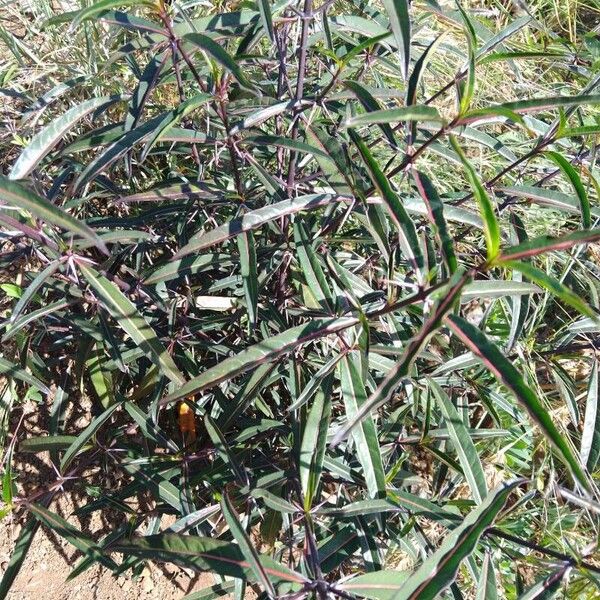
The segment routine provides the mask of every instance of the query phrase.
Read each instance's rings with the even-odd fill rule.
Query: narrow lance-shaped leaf
[[[0,202],[26,210],[36,217],[47,223],[52,224],[88,240],[106,254],[109,254],[105,244],[101,239],[90,227],[83,222],[73,217],[68,213],[45,199],[35,194],[25,187],[11,180],[4,176],[0,175]]]
[[[238,516],[235,511],[227,494],[224,494],[221,500],[221,508],[226,521],[233,536],[237,542],[244,557],[250,566],[258,580],[270,598],[275,598],[276,594],[272,584],[260,560],[257,552],[247,534],[241,524]]]
[[[522,484],[525,480],[516,480],[498,488],[489,494],[485,501],[469,513],[462,524],[447,535],[440,547],[424,561],[421,565],[408,579],[398,592],[393,596],[393,600],[433,600],[454,581],[461,562],[471,554],[475,549],[479,539],[493,522],[504,506],[510,494],[517,486]]]
[[[600,95],[581,95],[579,96],[561,96],[555,97],[535,98],[527,100],[522,100],[494,105],[484,108],[471,110],[462,117],[460,124],[472,122],[487,118],[493,116],[503,116],[509,113],[523,114],[540,112],[551,109],[562,107],[593,105],[600,104]]]
[[[216,42],[208,36],[198,33],[189,33],[183,36],[184,41],[188,42],[200,48],[207,53],[229,71],[230,71],[241,86],[255,92],[255,87],[249,80],[244,73],[242,69],[230,55]]]
[[[497,591],[497,584],[491,552],[486,552],[482,566],[477,586],[477,591],[476,600],[497,600],[498,596]]]
[[[594,310],[580,297],[558,280],[548,274],[544,271],[528,263],[514,260],[509,261],[503,260],[502,264],[510,268],[517,270],[527,277],[527,278],[550,292],[585,316],[596,318],[599,317]]]
[[[275,44],[276,42],[273,24],[270,0],[257,0],[257,3],[261,19],[262,25],[271,43]]]
[[[476,39],[475,31],[468,15],[459,2],[457,0],[456,4],[465,25],[468,48],[467,80],[462,88],[459,111],[460,115],[465,114],[469,108],[474,94],[476,81],[475,74],[475,61]]]
[[[246,213],[238,218],[207,232],[199,232],[190,239],[189,243],[177,252],[173,258],[179,259],[189,254],[197,252],[227,240],[243,232],[256,229],[267,223],[283,216],[328,205],[335,202],[348,201],[348,197],[331,194],[314,194],[281,201]]]
[[[499,226],[493,205],[476,172],[456,140],[452,135],[450,138],[453,148],[460,158],[465,170],[466,175],[479,206],[483,219],[488,261],[492,261],[499,253],[501,239]]]
[[[598,371],[598,362],[594,360],[590,375],[586,399],[584,423],[580,451],[581,459],[590,473],[594,472],[600,456],[600,412],[599,407],[600,393]]]
[[[344,85],[355,95],[367,112],[371,112],[381,110],[381,106],[377,100],[372,95],[366,87],[355,81],[349,80],[345,80]],[[392,128],[388,123],[380,123],[379,126],[382,132],[392,147],[397,148],[397,143]]]
[[[430,379],[429,384],[438,402],[454,448],[458,455],[460,463],[476,503],[481,503],[487,495],[487,486],[485,476],[478,453],[466,427],[457,410],[446,393],[435,380]]]
[[[600,229],[591,229],[584,231],[578,231],[559,237],[542,236],[530,239],[519,244],[505,249],[497,259],[498,264],[507,261],[521,260],[549,252],[566,250],[577,245],[600,241]]]
[[[49,388],[35,377],[20,367],[0,356],[0,374],[4,375],[4,376],[16,379],[28,384],[34,387],[45,394],[49,394],[50,392]]]
[[[256,326],[258,318],[258,284],[257,261],[255,240],[252,231],[244,232],[237,236],[237,242],[240,258],[241,272],[249,322],[252,329]]]
[[[317,254],[313,248],[308,237],[305,227],[301,221],[296,220],[293,225],[297,256],[303,273],[309,288],[312,294],[323,310],[332,313],[334,308],[335,302],[333,296]]]
[[[155,5],[149,0],[101,0],[75,13],[75,17],[70,28],[74,29],[83,22],[93,18],[104,12],[117,7],[141,5],[145,5],[151,8]]]
[[[257,343],[222,361],[194,378],[162,400],[162,404],[167,404],[184,397],[190,396],[228,380],[266,362],[274,361],[280,356],[309,341],[320,338],[356,325],[360,320],[352,316],[332,319],[314,319],[308,323],[291,328],[279,334]]]
[[[177,384],[183,384],[185,379],[147,321],[140,314],[135,306],[114,284],[91,267],[80,263],[79,268],[86,279],[100,298],[105,306],[121,327],[131,338],[149,357],[167,377]]]
[[[72,525],[62,517],[50,511],[40,504],[29,504],[27,508],[29,512],[48,527],[48,528],[62,537],[86,555],[92,557],[102,565],[109,569],[113,570],[117,568],[117,564],[111,559],[103,554],[92,539]]]
[[[424,263],[419,241],[414,224],[400,200],[363,140],[351,129],[350,136],[357,147],[366,166],[374,186],[380,195],[388,210],[389,215],[398,230],[401,249],[413,266],[417,273],[421,272]]]
[[[339,588],[343,590],[359,597],[375,600],[391,600],[394,596],[401,588],[408,578],[408,573],[404,571],[388,570],[379,570],[354,577],[338,585]]]
[[[232,451],[223,434],[211,417],[207,414],[204,420],[205,426],[214,447],[219,456],[232,472],[242,487],[248,484],[248,478],[244,469],[239,463]]]
[[[556,449],[561,459],[568,467],[575,478],[585,489],[590,489],[587,477],[578,459],[563,435],[558,430],[547,411],[535,394],[527,385],[521,375],[513,365],[487,337],[476,327],[460,317],[452,315],[447,315],[446,322],[452,330],[468,349],[472,351],[494,375],[497,379],[509,389],[535,422],[548,440]]]
[[[150,136],[140,156],[140,162],[144,161],[155,144],[159,142],[168,130],[178,123],[190,113],[201,105],[212,99],[211,94],[199,94],[182,103],[173,110],[168,112],[163,119],[157,126]]]
[[[238,545],[217,539],[194,536],[171,534],[163,534],[135,538],[127,543],[115,544],[112,549],[116,551],[144,558],[174,563],[198,571],[208,571],[224,576],[245,579],[252,578],[253,572],[249,564],[244,557]],[[303,575],[294,572],[266,556],[259,556],[260,560],[266,573],[272,580],[294,584],[303,584],[307,581]]]
[[[22,528],[17,539],[14,543],[10,558],[4,570],[0,584],[0,600],[4,600],[7,596],[27,556],[29,549],[37,531],[40,527],[41,521],[32,516]]]
[[[52,121],[34,136],[20,155],[10,172],[9,178],[13,180],[25,178],[38,166],[43,158],[62,140],[66,133],[88,114],[101,107],[103,108],[125,98],[124,96],[105,96],[88,100],[72,108]]]
[[[385,477],[375,422],[369,414],[362,418],[353,433],[357,456],[362,467],[369,494],[373,499],[385,495]],[[362,378],[353,353],[344,355],[340,363],[341,381],[341,387],[347,419],[350,421],[355,419],[360,409],[367,401],[367,395]]]
[[[426,175],[414,169],[412,173],[415,183],[420,194],[427,207],[429,218],[436,229],[436,233],[439,239],[446,264],[451,275],[455,272],[458,265],[454,250],[452,238],[450,237],[446,221],[444,217],[444,209],[443,204],[435,188],[432,183]]]
[[[582,223],[584,228],[589,228],[591,225],[591,213],[590,202],[587,193],[579,175],[570,162],[561,154],[555,151],[546,151],[545,154],[555,162],[570,181],[576,193],[580,203]]]
[[[314,402],[308,414],[300,448],[299,470],[302,489],[304,496],[304,507],[306,511],[310,510],[318,488],[321,476],[327,440],[327,435],[330,422],[332,402],[330,386],[323,383],[322,389],[317,392]]]
[[[98,416],[94,418],[88,426],[78,435],[65,452],[60,463],[60,470],[63,474],[76,456],[99,430],[101,426],[105,423],[120,405],[120,402],[111,406]]]
[[[353,128],[372,124],[393,123],[417,121],[438,122],[444,122],[438,111],[433,107],[425,105],[416,105],[396,108],[377,110],[350,117],[343,122],[342,126],[346,128]]]
[[[389,19],[391,28],[395,38],[399,53],[401,72],[404,79],[408,78],[408,73],[410,58],[411,26],[409,12],[409,4],[408,0],[384,0],[383,3]]]

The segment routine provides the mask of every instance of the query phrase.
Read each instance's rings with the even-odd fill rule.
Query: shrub
[[[105,0],[53,17],[26,37],[4,30],[5,174],[0,179],[4,277],[4,413],[28,399],[48,408],[47,434],[5,443],[4,514],[21,508],[29,515],[1,584],[0,598],[6,595],[41,522],[85,553],[73,575],[98,562],[117,573],[139,572],[147,558],[214,572],[217,585],[201,597],[245,593],[246,581],[267,597],[432,598],[441,593],[460,597],[541,597],[566,585],[571,597],[595,596],[599,570],[590,555],[597,529],[594,475],[600,454],[596,349],[598,292],[598,189],[594,137],[600,132],[596,37],[585,30],[594,8],[569,16],[567,32],[543,3],[530,10],[485,3],[480,8],[389,0],[382,2],[182,2]],[[114,527],[94,540],[52,510],[52,500],[62,493],[83,496],[75,515],[110,512]],[[32,493],[23,493],[12,455],[49,451],[56,475]],[[63,415],[89,402],[88,425],[76,429]],[[26,65],[35,65],[39,79],[28,83]],[[49,7],[32,4],[37,19]],[[151,497],[148,510],[133,501]]]

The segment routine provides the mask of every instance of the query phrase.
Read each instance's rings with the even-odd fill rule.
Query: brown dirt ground
[[[26,600],[30,599],[65,600],[75,597],[79,600],[145,600],[177,600],[194,591],[200,590],[216,583],[212,575],[207,573],[198,573],[172,565],[149,563],[140,576],[134,579],[130,571],[116,579],[108,569],[95,565],[70,582],[66,580],[72,568],[82,558],[82,553],[55,533],[42,526],[37,532],[21,569],[8,596],[8,600]],[[19,493],[29,496],[42,486],[56,479],[47,453],[37,454],[21,454],[17,447],[13,462],[13,472],[18,475],[16,482]],[[97,541],[114,523],[109,522],[110,516],[96,514],[80,519],[72,515],[79,502],[79,497],[67,491],[57,496],[49,508]],[[18,435],[18,440],[45,433],[43,406],[29,401],[15,409],[11,418],[11,432]],[[27,517],[24,511],[19,510],[0,521],[0,577],[6,567],[21,529]],[[89,419],[88,406],[78,415],[71,414],[71,423],[76,423],[80,419],[85,422]],[[25,411],[21,421],[21,408]],[[11,435],[5,442],[10,443]]]

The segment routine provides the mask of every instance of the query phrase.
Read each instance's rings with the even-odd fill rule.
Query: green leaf
[[[407,0],[383,0],[384,7],[389,19],[391,28],[398,47],[401,71],[404,80],[407,80],[410,60],[411,26],[409,12],[409,4]]]
[[[586,399],[584,421],[580,452],[581,460],[586,466],[590,473],[594,473],[600,457],[600,411],[598,410],[599,392],[598,363],[594,360],[591,372],[589,376],[589,381]]]
[[[304,511],[310,511],[318,489],[322,471],[327,441],[327,437],[331,416],[332,403],[330,386],[320,380],[322,387],[317,393],[306,422],[300,447],[299,470],[300,480],[304,497]]]
[[[544,288],[564,302],[574,308],[583,315],[596,318],[598,316],[594,310],[579,296],[559,281],[542,270],[526,262],[511,260],[503,260],[502,264],[510,268],[517,270],[539,286]]]
[[[342,127],[349,128],[353,128],[373,124],[395,123],[413,121],[444,122],[438,111],[434,107],[414,104],[410,106],[389,109],[377,110],[348,118],[342,123]]]
[[[570,181],[578,197],[580,205],[582,222],[583,227],[587,228],[591,227],[591,213],[590,202],[587,193],[579,175],[569,161],[561,154],[555,151],[546,151],[545,154],[555,162]]]
[[[125,98],[124,96],[106,96],[90,99],[72,108],[52,121],[33,137],[13,166],[8,177],[13,180],[25,178],[37,167],[45,156],[62,140],[66,133],[88,114],[97,109],[106,107]]]
[[[223,461],[232,472],[242,487],[248,485],[248,478],[245,471],[233,453],[224,435],[208,413],[203,420],[208,434],[217,453]]]
[[[83,222],[76,219],[66,212],[44,198],[38,196],[25,187],[11,180],[4,176],[0,175],[0,202],[29,211],[32,215],[47,223],[54,225],[90,241],[104,253],[109,254],[105,244],[93,230]]]
[[[22,440],[19,444],[19,451],[35,453],[44,452],[54,450],[61,450],[70,447],[76,439],[76,436],[66,435],[48,435],[46,436],[38,436]]]
[[[431,378],[429,384],[439,404],[454,450],[458,453],[459,461],[475,501],[479,504],[486,498],[488,491],[485,476],[477,450],[461,417],[445,391]]]
[[[397,593],[392,596],[393,600],[432,600],[436,597],[454,581],[461,562],[470,555],[475,549],[480,537],[493,522],[504,506],[509,496],[516,487],[522,484],[524,480],[516,480],[501,486],[491,492],[483,503],[469,513],[461,525],[448,534],[439,548],[426,559],[421,565],[407,580]]]
[[[374,186],[381,197],[388,210],[389,214],[398,231],[401,250],[412,264],[414,269],[419,273],[423,267],[424,262],[414,223],[408,214],[399,197],[392,187],[363,140],[353,130],[349,130],[350,136],[357,147],[366,166]]]
[[[280,497],[273,494],[264,489],[257,488],[251,491],[251,495],[255,498],[262,499],[266,506],[274,510],[279,512],[293,514],[299,512],[300,508],[294,505]]]
[[[328,205],[335,202],[346,201],[345,197],[332,194],[313,194],[281,201],[246,213],[238,218],[207,232],[199,232],[190,239],[189,243],[177,252],[173,258],[179,259],[185,256],[205,249],[213,245],[223,242],[244,232],[256,229],[267,223],[283,216]]]
[[[600,104],[600,95],[581,95],[579,96],[564,96],[540,98],[535,98],[527,100],[522,100],[494,105],[484,108],[471,110],[462,117],[461,123],[477,121],[487,117],[501,115],[503,117],[506,111],[520,114],[541,112],[562,107],[574,106],[595,105]]]
[[[108,569],[113,570],[118,568],[117,564],[111,559],[103,555],[101,551],[94,541],[81,531],[69,523],[59,515],[50,511],[41,505],[33,503],[27,506],[28,511],[52,531],[68,541],[71,544],[86,555],[91,557]]]
[[[487,259],[491,262],[499,253],[501,238],[500,230],[494,208],[474,168],[469,161],[453,136],[451,136],[450,140],[455,151],[459,156],[465,170],[466,175],[478,204],[483,220],[487,251]]]
[[[144,5],[151,8],[155,5],[149,0],[102,0],[74,13],[75,17],[72,22],[71,29],[75,28],[83,22],[98,16],[101,13],[117,7],[128,6]]]
[[[592,229],[583,231],[579,230],[560,237],[541,236],[527,240],[520,244],[504,249],[496,261],[500,264],[509,261],[528,259],[534,256],[548,252],[566,250],[577,245],[600,241],[600,229]]]
[[[568,442],[555,426],[549,414],[535,394],[527,385],[518,371],[493,343],[476,327],[458,316],[448,315],[445,320],[455,334],[482,362],[487,369],[504,385],[511,391],[556,450],[559,456],[569,469],[574,477],[585,489],[589,489],[589,483],[586,475],[581,466],[580,462],[573,452]]]
[[[183,40],[190,43],[206,52],[232,74],[241,86],[251,91],[255,91],[255,87],[249,80],[244,73],[242,69],[230,55],[218,44],[214,40],[207,36],[199,33],[188,33],[183,36]]]
[[[493,564],[492,560],[492,556],[490,552],[486,552],[483,562],[477,587],[477,591],[476,600],[497,600],[498,596],[497,591],[497,583]]]
[[[246,561],[250,566],[256,578],[260,583],[270,598],[275,598],[276,594],[272,584],[263,565],[262,565],[258,554],[242,525],[226,493],[221,498],[221,508],[226,521],[232,534],[237,542],[242,553]]]
[[[460,13],[465,26],[468,48],[468,55],[467,78],[466,82],[462,88],[461,93],[459,111],[459,115],[464,115],[469,109],[475,90],[476,79],[475,68],[476,46],[477,40],[474,28],[467,13],[457,0],[456,5]]]
[[[242,278],[250,327],[254,329],[258,320],[258,279],[257,266],[256,247],[253,233],[251,232],[244,232],[236,237],[237,241],[240,258],[240,270]]]
[[[333,313],[335,304],[335,301],[317,254],[309,241],[307,232],[303,224],[300,220],[295,220],[293,226],[296,252],[303,275],[312,294],[323,310],[329,313]]]
[[[246,560],[238,545],[217,539],[193,536],[170,534],[144,536],[140,538],[134,538],[127,543],[115,544],[111,549],[128,555],[132,555],[163,562],[171,562],[196,571],[208,571],[224,576],[246,579],[252,578],[253,572],[250,565]],[[264,570],[271,580],[279,582],[289,582],[295,586],[305,584],[306,578],[298,573],[294,572],[266,556],[258,557]]]
[[[60,471],[64,474],[66,470],[76,456],[96,434],[100,428],[112,415],[121,404],[117,403],[111,406],[98,416],[92,420],[90,424],[75,438],[62,457],[60,465]]]
[[[333,448],[342,441],[350,432],[356,426],[373,411],[380,407],[388,401],[402,381],[408,374],[413,363],[431,336],[440,325],[444,315],[452,309],[462,289],[467,282],[468,276],[457,271],[448,286],[445,295],[432,312],[431,316],[427,319],[420,330],[406,345],[399,360],[389,371],[386,376],[369,398],[360,408],[352,419],[348,419],[347,423],[338,431],[331,442]]]
[[[376,427],[371,415],[367,414],[358,424],[353,433],[353,437],[356,448],[357,457],[362,467],[369,494],[372,498],[380,497],[385,494],[385,478]],[[367,394],[359,369],[356,364],[355,353],[349,353],[344,355],[340,362],[341,388],[347,418],[350,422],[356,418],[360,410],[367,403]]]
[[[217,385],[264,363],[273,361],[282,355],[309,341],[320,338],[353,326],[360,321],[355,317],[342,317],[334,319],[313,319],[308,323],[291,328],[279,334],[262,341],[241,351],[236,355],[225,359],[202,373],[162,400],[163,405],[179,399],[193,395]]]
[[[170,380],[180,385],[184,383],[185,379],[147,321],[140,315],[135,306],[114,284],[91,267],[80,263],[79,268],[86,279],[97,294],[109,312],[120,326]]]
[[[214,599],[222,596],[229,595],[233,592],[234,586],[234,581],[228,581],[221,584],[216,584],[210,587],[194,592],[183,597],[182,600],[214,600]]]
[[[349,593],[357,596],[374,600],[391,600],[406,581],[408,577],[408,573],[404,571],[399,571],[391,570],[389,571],[376,571],[355,577],[343,583],[339,584],[339,588]]]
[[[0,357],[0,374],[4,375],[11,378],[19,380],[34,387],[45,394],[49,394],[50,392],[49,388],[35,377],[23,369],[2,357]]]
[[[169,130],[183,119],[189,114],[203,104],[209,101],[213,98],[210,94],[201,93],[183,102],[173,110],[168,112],[151,134],[140,156],[140,162],[143,162],[155,144],[159,142]]]
[[[458,266],[457,260],[454,251],[453,241],[449,234],[447,224],[444,215],[444,206],[435,188],[432,183],[426,175],[416,170],[412,170],[412,174],[419,193],[427,206],[428,216],[431,222],[435,227],[436,233],[439,239],[443,255],[450,274],[454,273]]]
[[[260,15],[263,28],[269,39],[272,44],[276,43],[275,35],[273,25],[272,15],[270,1],[268,0],[257,0],[257,3]]]
[[[560,192],[529,185],[521,185],[519,186],[498,186],[495,190],[509,196],[522,197],[527,198],[538,204],[566,212],[581,215],[581,208],[578,200],[576,200],[570,195]],[[597,207],[591,207],[591,214],[597,217],[600,217],[600,209]]]
[[[343,83],[357,98],[367,112],[381,111],[381,106],[377,100],[372,95],[366,87],[356,81],[346,80]],[[398,146],[392,129],[388,123],[380,123],[379,125],[381,130],[391,145],[394,149]]]

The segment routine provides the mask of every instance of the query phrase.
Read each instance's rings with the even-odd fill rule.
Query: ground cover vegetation
[[[558,1],[439,3],[435,0],[178,1],[110,0],[70,5],[36,1],[5,5],[0,30],[0,147],[1,309],[0,405],[3,519],[25,514],[26,521],[0,584],[0,597],[5,597],[41,524],[81,550],[72,578],[98,562],[117,576],[140,573],[148,559],[213,573],[215,585],[188,598],[245,597],[377,599],[598,597],[598,547],[600,423],[597,351],[600,259],[600,193],[596,143],[600,127],[600,41],[597,5]],[[73,517],[100,513],[107,519],[102,535],[92,537],[52,507],[62,494],[78,499]],[[41,456],[52,465],[52,475],[32,490],[23,488],[20,466]],[[39,433],[26,434],[19,416],[24,403],[35,403]]]

